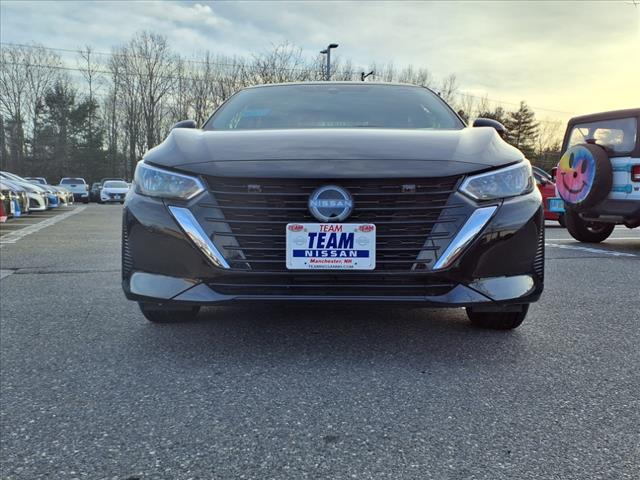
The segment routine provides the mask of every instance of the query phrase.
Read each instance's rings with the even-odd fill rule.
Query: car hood
[[[44,193],[46,189],[27,183],[21,182],[14,180],[9,180],[3,179],[3,181],[10,186],[15,186],[14,190],[20,190],[25,191],[31,193]]]
[[[123,188],[107,187],[102,189],[102,191],[106,193],[127,193],[129,190],[129,188]]]
[[[59,186],[65,188],[73,193],[87,193],[86,184],[64,184]]]
[[[524,158],[521,152],[503,141],[492,127],[476,127],[457,130],[438,130],[346,129],[251,130],[225,131],[206,131],[194,129],[174,129],[163,143],[147,152],[144,158],[145,162],[199,174],[223,176],[344,178],[427,176],[448,176],[480,171],[514,163]]]

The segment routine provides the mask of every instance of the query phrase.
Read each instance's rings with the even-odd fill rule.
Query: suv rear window
[[[616,153],[620,154],[624,154],[632,152],[636,144],[637,134],[637,122],[636,118],[622,118],[624,119],[605,120],[588,123],[574,125],[571,131],[569,138],[568,147],[578,144],[584,143],[588,140],[594,140],[597,144],[608,147]]]

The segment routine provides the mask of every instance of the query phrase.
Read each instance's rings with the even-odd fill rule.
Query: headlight
[[[498,170],[468,177],[460,187],[460,191],[466,194],[476,200],[489,200],[516,196],[525,194],[531,192],[534,185],[530,163],[527,160]]]
[[[206,189],[198,178],[172,172],[148,165],[142,161],[137,164],[134,176],[134,188],[137,193],[148,196],[168,198],[175,198],[187,200],[192,198]]]

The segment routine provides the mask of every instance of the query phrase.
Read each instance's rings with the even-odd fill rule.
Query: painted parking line
[[[32,218],[25,220],[21,220],[15,219],[10,222],[12,223],[6,223],[1,226],[1,228],[10,228],[16,226],[22,226],[39,223],[43,219],[30,219]],[[50,217],[44,217],[47,218],[52,218]]]
[[[638,255],[630,253],[603,249],[583,246],[577,245],[566,245],[546,242],[544,246],[559,248],[564,249],[581,251],[598,254],[614,256],[619,257],[638,257]]]
[[[8,270],[0,269],[0,280],[5,278],[14,273],[15,273],[15,270]]]
[[[61,221],[71,216],[81,212],[88,207],[85,206],[81,207],[77,207],[74,209],[58,215],[51,217],[33,225],[26,226],[18,230],[10,232],[0,237],[0,245],[9,244],[13,244],[26,236],[39,231],[45,228]]]
[[[608,237],[606,241],[633,241],[640,242],[640,237]],[[576,242],[576,240],[572,238],[548,238],[547,236],[546,240],[547,240],[555,242]],[[608,243],[604,242],[603,244],[604,246]]]

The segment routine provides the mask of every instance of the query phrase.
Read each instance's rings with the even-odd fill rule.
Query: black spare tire
[[[560,196],[569,207],[578,212],[587,210],[605,199],[611,190],[613,179],[612,166],[606,151],[602,147],[595,144],[580,144],[570,147],[559,160],[556,178],[556,187]]]

